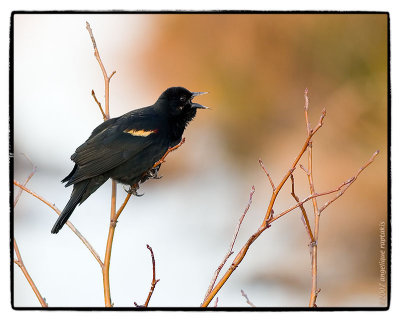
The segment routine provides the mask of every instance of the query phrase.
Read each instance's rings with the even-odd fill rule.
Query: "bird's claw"
[[[158,176],[158,173],[161,165],[159,165],[155,167],[150,169],[145,173],[140,181],[140,183],[142,183],[149,179],[161,179],[162,177],[163,176]]]
[[[137,185],[130,186],[129,189],[126,189],[124,186],[124,190],[129,194],[132,194],[138,197],[140,197],[144,195],[145,194],[138,194],[137,191],[139,188],[140,187],[136,184]]]
[[[149,178],[154,179],[161,179],[162,177],[161,175],[159,178],[158,173],[161,165],[158,165],[158,166],[149,170],[148,173]]]

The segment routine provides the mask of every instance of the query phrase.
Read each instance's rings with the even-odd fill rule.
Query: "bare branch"
[[[311,174],[309,172],[306,168],[305,170],[304,166],[301,164],[299,165],[301,169],[305,172],[307,176]]]
[[[102,72],[105,84],[105,110],[104,112],[108,119],[110,118],[109,109],[109,85],[111,77],[115,74],[115,70],[111,75],[112,76],[108,76],[105,68],[101,59],[93,33],[89,23],[87,21],[86,23],[86,27],[88,31],[93,44],[94,52],[95,57],[98,62]]]
[[[241,293],[244,298],[246,299],[246,303],[250,305],[252,307],[256,307],[249,299],[246,293],[241,289]]]
[[[90,37],[91,38],[94,49],[95,50],[97,50],[97,45],[94,37],[93,34],[92,30],[89,23],[87,21],[86,23],[86,27],[89,33]]]
[[[91,93],[100,110],[101,114],[102,112],[103,120],[105,121],[107,120],[107,116],[104,112],[100,102],[98,101],[96,96],[94,90],[92,90]]]
[[[308,135],[305,142],[302,147],[300,151],[286,174],[282,179],[280,183],[276,188],[273,193],[270,200],[267,211],[265,215],[263,223],[263,227],[267,226],[269,220],[271,220],[270,216],[272,213],[272,209],[275,202],[276,198],[279,193],[281,189],[288,179],[290,175],[296,167],[300,159],[306,150],[312,138],[318,130],[322,127],[323,123],[323,120],[326,114],[326,110],[324,109],[323,108],[319,122],[316,126]]]
[[[299,207],[310,200],[337,192],[342,191],[340,190],[353,182],[352,178],[342,183],[341,185],[334,189],[320,193],[315,193],[312,195],[310,195],[295,205],[284,211],[272,219],[271,219],[270,223],[271,223],[285,215],[290,212]]]
[[[219,301],[218,297],[216,297],[214,305],[215,309],[218,305],[218,299]]]
[[[37,168],[36,167],[33,163],[28,156],[23,153],[22,154],[30,163],[32,167],[32,170],[30,174],[24,183],[23,186],[26,186],[35,173]],[[19,190],[15,198],[14,203],[14,208],[18,202],[21,195],[23,191],[24,190],[20,189]]]
[[[171,152],[177,149],[182,146],[185,142],[185,138],[183,138],[180,143],[173,147],[169,148],[162,158],[153,165],[153,168],[155,168],[159,165],[165,162],[166,162],[165,159],[168,155]]]
[[[151,297],[154,291],[156,284],[161,280],[159,279],[156,280],[155,265],[155,260],[153,252],[151,247],[147,244],[146,246],[149,250],[151,255],[153,272],[153,277],[152,279],[150,291],[149,290],[148,296],[144,305],[140,305],[135,302],[134,303],[135,306],[139,308],[147,308]]]
[[[18,265],[26,278],[31,287],[40,303],[42,307],[46,308],[49,306],[48,305],[45,300],[40,293],[31,277],[28,272],[24,264],[16,241],[14,237],[14,248],[17,258],[14,262],[17,266]]]
[[[98,262],[101,268],[103,267],[103,263],[100,258],[98,254],[88,241],[76,228],[70,221],[66,221],[68,226],[78,237],[85,245],[89,250]],[[61,212],[56,206],[37,194],[26,187],[20,184],[18,181],[14,180],[14,184],[23,190],[29,193],[44,203],[48,206],[55,212],[60,216]]]
[[[242,223],[251,205],[253,196],[255,192],[255,189],[253,185],[250,194],[248,203],[243,213],[239,219],[238,223],[235,229],[231,243],[228,251],[223,260],[216,270],[211,281],[205,296],[203,303],[204,303],[209,295],[213,289],[216,281],[220,272],[226,263],[229,258],[234,252],[233,253],[233,248],[235,243]]]
[[[115,69],[108,78],[110,81],[111,79],[116,72]]]
[[[155,260],[152,248],[147,244],[147,250],[148,248],[151,254],[152,263],[153,275],[151,286],[148,296],[145,303],[145,307],[148,307],[149,302],[152,295],[154,291],[156,284],[161,280],[159,279],[156,280],[155,261]]]
[[[299,207],[301,210],[304,223],[306,230],[310,238],[310,242],[314,242],[314,237],[312,232],[311,229],[308,217],[305,209],[302,203]],[[298,203],[299,203],[299,199],[295,193],[294,184],[294,178],[292,173],[290,176],[292,184],[292,189],[291,194],[296,201]]]
[[[14,237],[14,248],[17,258],[14,262],[14,263],[18,265],[23,273],[34,292],[43,308],[48,306],[45,300],[41,295],[23,262],[17,243]],[[30,174],[27,178],[23,185],[25,187],[36,171],[36,166],[34,166],[33,162],[29,159],[30,158],[23,153],[21,154],[29,161],[32,166],[32,170]],[[20,188],[14,201],[14,209],[19,199],[23,191],[24,190]]]
[[[374,152],[374,153],[371,157],[358,171],[354,176],[347,181],[348,183],[346,184],[344,189],[340,192],[332,199],[328,201],[319,209],[319,213],[320,213],[326,209],[331,203],[335,201],[344,194],[345,191],[349,188],[351,184],[355,182],[355,181],[364,169],[365,169],[374,161],[375,157],[379,154],[379,150],[378,150]]]
[[[259,163],[261,167],[267,176],[271,185],[273,191],[275,191],[276,188],[275,188],[274,184],[270,175],[266,169],[261,159],[259,159]]]
[[[319,293],[321,292],[321,289],[320,288],[313,293],[315,297],[315,299],[313,299],[313,305],[309,307],[312,307],[317,308],[316,301],[317,298]]]
[[[311,128],[310,123],[308,118],[309,102],[308,93],[308,89],[306,88],[304,93],[305,103],[305,107],[304,105],[306,119],[307,133],[310,134],[311,132]]]

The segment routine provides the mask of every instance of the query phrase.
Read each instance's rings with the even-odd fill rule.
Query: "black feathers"
[[[193,92],[181,87],[173,87],[164,91],[154,105],[129,112],[117,118],[109,119],[95,128],[89,138],[80,146],[76,150],[70,159],[76,163],[70,174],[62,180],[67,186],[74,185],[70,199],[51,231],[53,233],[57,233],[67,221],[77,205],[82,203],[106,181],[110,178],[114,179],[121,183],[134,186],[153,176],[152,167],[165,153],[169,148],[178,144],[187,125],[195,116],[197,109],[207,108],[191,101],[194,97],[204,93],[198,92]]]
[[[58,218],[51,231],[51,233],[58,233],[61,228],[65,224],[76,207],[79,204],[80,200],[85,192],[89,183],[90,183],[90,180],[88,180],[75,185],[70,198],[70,199],[67,204]]]

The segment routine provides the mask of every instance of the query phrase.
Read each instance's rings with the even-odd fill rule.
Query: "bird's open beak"
[[[206,107],[197,103],[195,103],[191,102],[191,106],[192,108],[205,109],[209,109],[209,107]],[[207,94],[209,92],[192,92],[192,95],[190,100],[191,100],[195,97],[201,95]]]

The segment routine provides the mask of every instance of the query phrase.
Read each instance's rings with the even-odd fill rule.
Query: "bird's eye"
[[[185,96],[181,96],[180,99],[181,102],[183,102],[187,99],[186,98]]]

